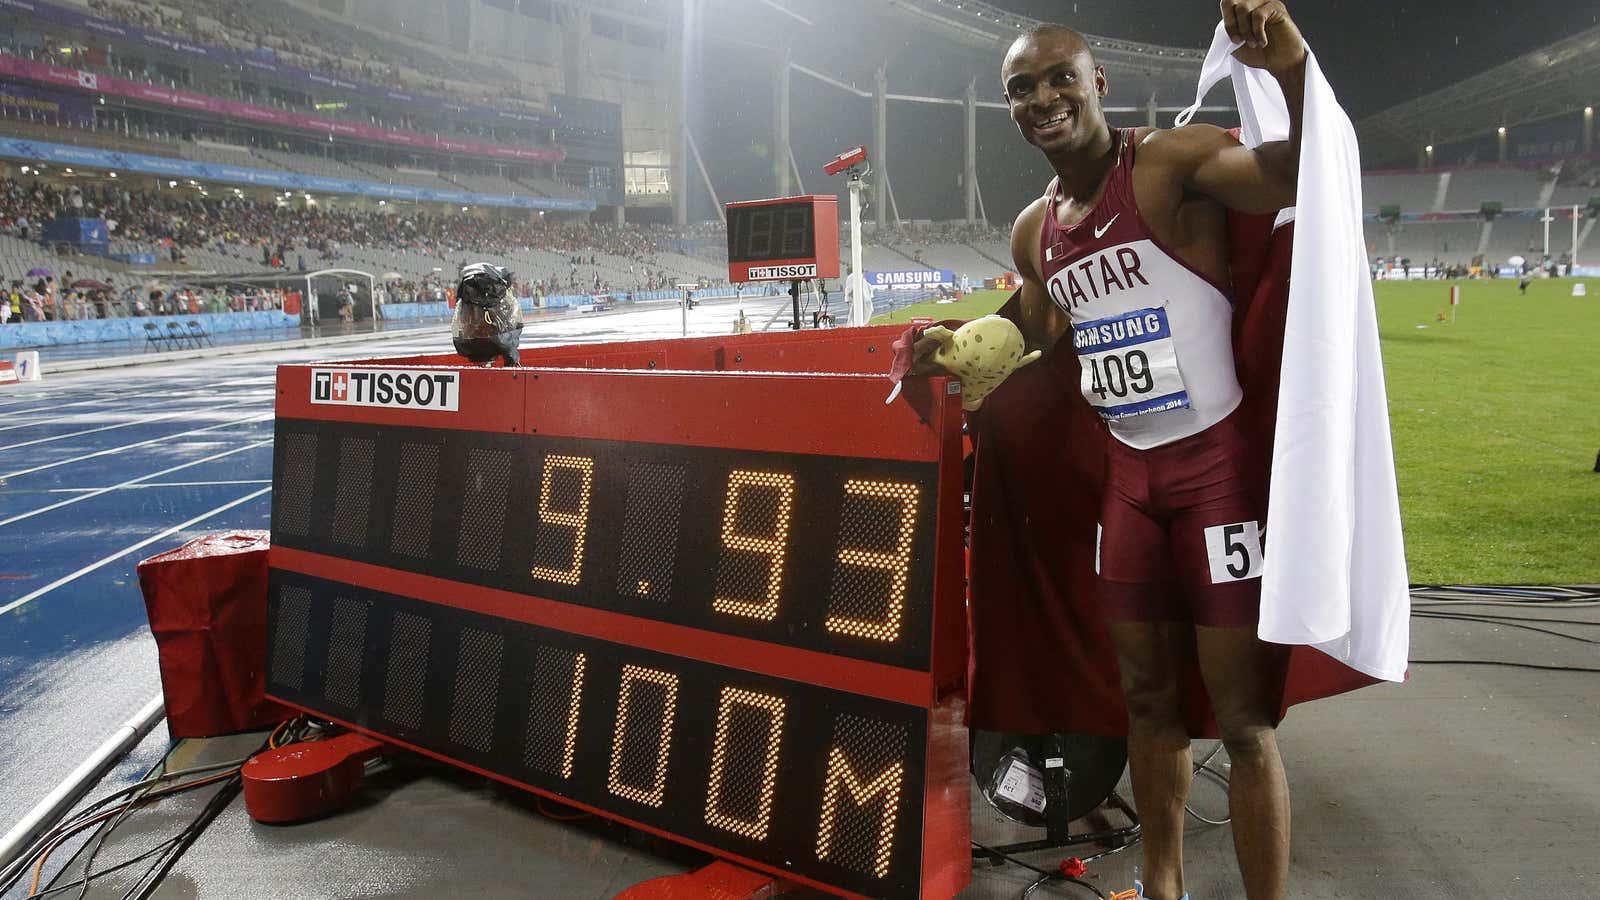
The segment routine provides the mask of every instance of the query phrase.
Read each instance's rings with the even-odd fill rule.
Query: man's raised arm
[[[1234,58],[1246,65],[1265,70],[1279,82],[1290,113],[1290,133],[1287,140],[1266,142],[1253,149],[1244,147],[1223,129],[1208,125],[1191,125],[1152,135],[1147,143],[1157,145],[1182,168],[1185,187],[1210,196],[1229,208],[1249,213],[1269,213],[1295,204],[1302,125],[1306,50],[1304,41],[1281,0],[1221,0],[1221,16],[1229,37],[1245,44],[1234,52]]]

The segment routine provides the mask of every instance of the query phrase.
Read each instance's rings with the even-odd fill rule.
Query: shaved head
[[[1002,66],[1001,78],[1011,116],[1026,140],[1044,150],[1048,156],[1070,153],[1103,140],[1108,131],[1099,102],[1108,89],[1103,68],[1096,63],[1087,40],[1076,30],[1061,24],[1041,24],[1018,36],[1009,47]]]
[[[1052,38],[1073,43],[1083,51],[1092,53],[1086,39],[1081,33],[1066,25],[1055,23],[1043,23],[1032,28],[1022,34],[1013,42],[1012,46],[1016,47],[1018,43],[1031,39]]]

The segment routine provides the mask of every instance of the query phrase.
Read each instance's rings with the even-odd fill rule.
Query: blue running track
[[[277,363],[446,351],[449,337],[435,332],[361,345],[274,351],[52,377],[46,357],[43,382],[0,389],[0,785],[0,832],[5,831],[159,689],[155,651],[136,577],[137,561],[206,533],[270,527],[273,377]],[[675,336],[681,327],[677,308],[577,318],[530,325],[523,345]],[[693,312],[692,333],[729,333],[737,308],[730,304],[709,304]],[[160,726],[125,770],[150,765],[166,748],[166,730]],[[769,314],[772,302],[748,310]]]

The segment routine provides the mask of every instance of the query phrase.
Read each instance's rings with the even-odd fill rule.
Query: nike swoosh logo
[[[1095,239],[1101,238],[1121,214],[1115,215],[1102,226],[1094,228],[1094,235]]]

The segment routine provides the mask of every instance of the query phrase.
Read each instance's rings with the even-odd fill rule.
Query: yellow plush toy
[[[919,369],[930,363],[961,380],[963,395],[962,409],[969,411],[978,409],[986,397],[1017,369],[1033,362],[1041,355],[1040,351],[1025,352],[1025,343],[1021,332],[1013,322],[999,315],[988,315],[968,322],[953,332],[942,326],[929,327],[917,342],[915,352]],[[900,392],[898,383],[889,401]]]

